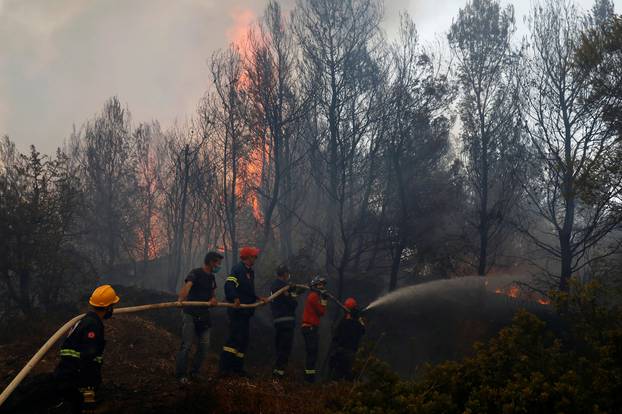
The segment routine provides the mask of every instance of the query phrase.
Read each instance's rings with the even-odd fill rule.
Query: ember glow
[[[495,290],[495,293],[504,295],[510,297],[514,298],[518,298],[520,295],[520,290],[517,286],[513,285],[508,289],[506,290],[499,288]]]
[[[159,257],[162,252],[164,248],[158,244],[159,237],[158,236],[160,230],[158,226],[158,221],[155,214],[150,217],[151,233],[148,237],[144,231],[138,231],[136,235],[136,245],[138,249],[142,250],[145,243],[145,238],[147,237],[147,254],[149,260],[153,260]]]
[[[266,152],[262,147],[257,147],[251,152],[247,166],[247,176],[250,181],[255,184],[251,192],[249,200],[252,206],[255,219],[259,222],[263,222],[263,218],[258,189],[261,187],[262,177],[266,156]]]
[[[536,302],[542,305],[549,305],[551,301],[533,292],[522,291],[517,285],[513,284],[506,288],[499,288],[495,289],[495,294],[503,295],[509,297],[513,299],[521,299],[529,301]]]
[[[253,215],[259,224],[263,222],[263,217],[259,193],[262,181],[262,175],[266,158],[266,151],[259,147],[252,149],[247,159],[241,166],[240,178],[236,190],[236,195],[246,203],[252,207]]]
[[[152,150],[148,150],[148,154],[140,168],[137,176],[138,184],[141,189],[141,204],[144,210],[143,223],[136,231],[136,249],[142,257],[146,246],[148,260],[154,260],[163,252],[165,248],[162,244],[163,236],[163,231],[161,221],[156,212],[156,206],[159,202],[160,196],[157,188],[158,172],[156,169],[157,162],[155,154]]]

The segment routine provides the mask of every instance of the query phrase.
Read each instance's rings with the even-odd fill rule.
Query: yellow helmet
[[[95,307],[107,307],[120,301],[120,299],[117,295],[113,288],[109,285],[102,285],[94,290],[89,300],[89,304]]]

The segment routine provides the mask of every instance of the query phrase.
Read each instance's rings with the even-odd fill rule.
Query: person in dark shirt
[[[53,375],[61,402],[56,408],[66,407],[73,413],[90,413],[95,411],[95,393],[101,382],[101,369],[105,345],[103,321],[111,317],[113,313],[113,308],[120,300],[113,288],[109,285],[103,285],[94,290],[89,300],[91,309],[71,330],[62,345],[60,351],[61,359]]]
[[[271,308],[275,332],[275,338],[276,360],[273,372],[274,378],[281,378],[284,376],[286,367],[291,353],[293,343],[295,323],[295,312],[298,304],[296,299],[297,293],[293,288],[281,295],[271,302]],[[290,275],[287,266],[282,265],[277,268],[277,276],[271,287],[271,294],[275,293],[281,289],[289,285],[289,281]]]
[[[360,315],[355,298],[347,298],[344,304],[349,311],[345,314],[344,319],[340,322],[333,338],[331,349],[330,367],[331,377],[332,380],[352,380],[352,366],[361,340],[365,332],[365,326],[363,320]]]
[[[209,307],[192,307],[188,306],[183,308],[182,315],[182,337],[181,346],[176,359],[176,376],[182,384],[188,383],[188,358],[192,344],[197,339],[197,349],[189,376],[194,377],[198,376],[209,346],[211,321]],[[216,286],[215,275],[220,269],[223,257],[220,253],[211,251],[206,254],[202,268],[193,269],[187,276],[179,294],[179,301],[194,301],[209,302],[213,305],[217,304],[215,293]]]
[[[224,286],[226,299],[229,303],[233,303],[237,307],[228,309],[229,325],[229,337],[224,346],[220,359],[220,375],[231,375],[248,376],[244,369],[244,360],[249,341],[250,320],[254,313],[254,308],[239,308],[243,304],[252,304],[258,301],[265,302],[265,298],[256,295],[254,282],[255,278],[253,267],[259,253],[259,249],[252,247],[243,247],[240,251],[240,262],[233,267],[230,274],[227,278]]]

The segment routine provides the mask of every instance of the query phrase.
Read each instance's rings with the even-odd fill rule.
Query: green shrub
[[[481,414],[554,413],[617,413],[622,405],[622,333],[619,309],[610,306],[603,308],[598,305],[594,285],[576,289],[573,294],[556,298],[560,312],[568,322],[567,331],[562,338],[553,334],[542,320],[525,311],[518,312],[511,325],[501,330],[496,337],[484,344],[477,344],[475,355],[458,362],[449,362],[427,367],[421,379],[414,381],[402,381],[380,361],[374,360],[366,366],[366,380],[340,401],[340,412],[362,414],[386,413],[391,414],[412,413],[416,414],[457,413]]]

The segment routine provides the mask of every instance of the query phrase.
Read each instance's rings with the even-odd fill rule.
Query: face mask
[[[212,271],[214,272],[212,273],[217,273],[221,270],[221,266],[217,266],[213,267]]]
[[[111,307],[107,309],[105,314],[103,316],[104,319],[110,319],[112,316],[114,311],[112,307]]]

